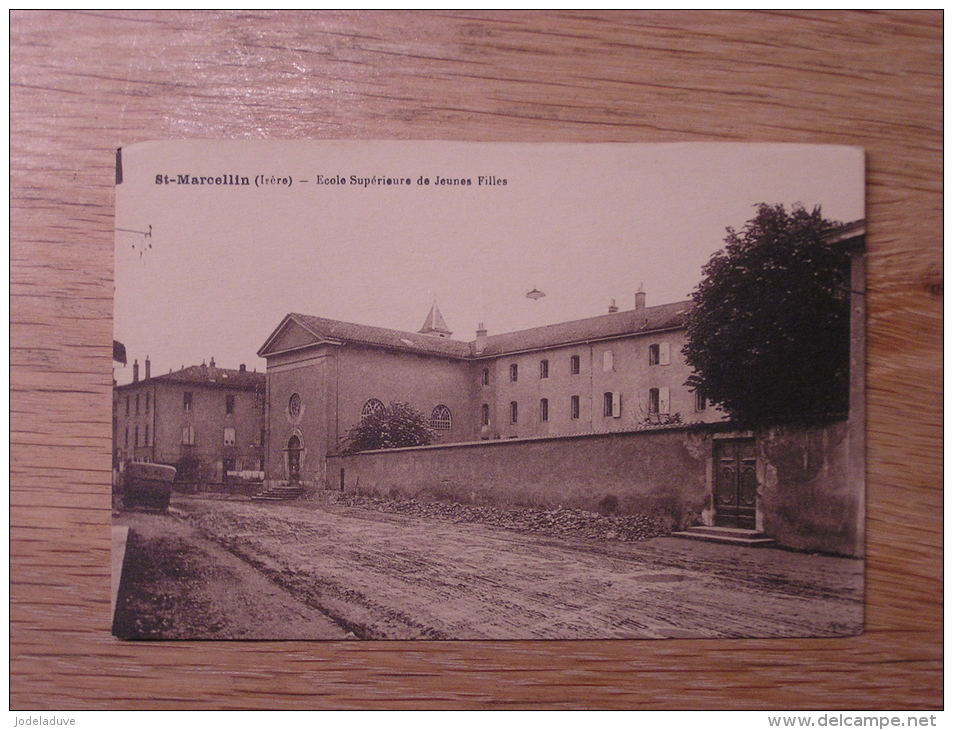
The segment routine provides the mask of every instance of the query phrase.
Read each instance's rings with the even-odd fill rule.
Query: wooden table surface
[[[11,15],[11,616],[12,704],[15,709],[142,708],[935,708],[941,705],[941,458],[942,12],[233,12],[16,12]],[[299,138],[596,141],[776,141],[863,145],[868,155],[869,361],[867,630],[861,637],[839,640],[369,643],[121,643],[109,633],[110,419],[114,148],[137,141],[170,138]]]

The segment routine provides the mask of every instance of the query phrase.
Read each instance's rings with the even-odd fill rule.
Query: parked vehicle
[[[173,482],[177,471],[173,466],[142,462],[131,462],[126,465],[123,476],[123,485],[122,496],[124,508],[139,507],[151,508],[166,511],[169,505]]]

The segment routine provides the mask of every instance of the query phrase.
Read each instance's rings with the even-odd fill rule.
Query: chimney
[[[639,290],[635,294],[635,303],[634,310],[640,310],[645,309],[646,299],[646,295],[641,284],[640,285]]]
[[[608,313],[615,313],[619,311],[619,309],[614,298],[610,300],[610,304],[608,308]]]
[[[477,354],[481,353],[486,349],[487,331],[483,322],[479,322],[478,327],[476,331],[475,350]]]
[[[144,362],[145,367],[145,379],[148,380],[151,376],[151,365],[150,360],[148,354]]]
[[[243,363],[241,363],[239,367],[239,371],[244,373],[245,371],[246,373],[246,365]]]
[[[133,383],[138,382],[139,378],[139,366],[137,358],[133,365]]]
[[[209,363],[209,367],[214,368],[215,368],[215,364],[214,357],[211,357]]]

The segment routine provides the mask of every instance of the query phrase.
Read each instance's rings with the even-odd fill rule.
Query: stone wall
[[[664,517],[673,528],[687,525],[700,518],[708,503],[707,479],[710,471],[712,427],[698,427],[613,434],[503,440],[369,452],[345,457],[337,456],[328,458],[328,489],[340,489],[342,468],[345,490],[367,494],[461,501],[466,503],[510,506],[568,507],[625,514],[648,513]]]
[[[758,434],[759,493],[758,498],[759,528],[783,545],[798,549],[836,553],[863,557],[864,475],[862,464],[860,469],[852,468],[849,447],[850,434],[847,420],[820,426],[785,426],[768,429]]]
[[[502,440],[367,452],[349,456],[328,456],[326,488],[382,496],[454,501],[508,507],[568,507],[623,514],[645,513],[663,518],[674,530],[696,524],[712,524],[713,440],[751,436],[746,432],[732,431],[729,424],[700,424],[686,427],[592,435]],[[826,425],[777,427],[755,435],[758,451],[758,527],[786,547],[862,557],[863,548],[862,524],[863,474],[852,474],[847,452],[846,421]]]

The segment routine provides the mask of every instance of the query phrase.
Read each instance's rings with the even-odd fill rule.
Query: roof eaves
[[[569,347],[598,342],[628,338],[629,337],[646,335],[661,332],[684,329],[684,324],[671,324],[648,329],[636,330],[608,335],[601,335],[564,341],[560,341],[517,349],[501,350],[497,352],[477,354],[469,356],[468,359],[477,360],[484,360],[492,358],[553,349],[564,347]]]

